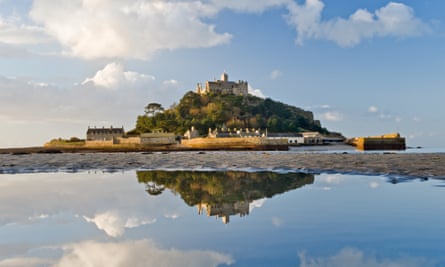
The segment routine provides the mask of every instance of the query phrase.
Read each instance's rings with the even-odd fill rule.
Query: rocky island
[[[187,92],[179,101],[168,109],[163,108],[160,103],[149,103],[145,108],[144,114],[137,117],[135,128],[127,132],[123,128],[109,127],[95,128],[87,128],[86,139],[74,138],[67,140],[55,139],[45,144],[46,148],[74,151],[161,151],[214,150],[287,150],[289,145],[318,145],[336,142],[343,142],[344,138],[341,134],[332,132],[321,126],[320,121],[315,120],[312,112],[267,98],[265,99],[249,94],[247,81],[230,81],[225,71],[219,80],[211,81],[206,81],[205,86],[199,83],[194,91]]]

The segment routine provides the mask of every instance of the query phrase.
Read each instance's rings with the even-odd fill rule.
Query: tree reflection
[[[272,172],[251,172],[229,171],[220,172],[214,171],[209,172],[199,171],[137,171],[138,182],[146,185],[146,190],[150,195],[155,196],[162,194],[165,188],[169,189],[175,194],[179,194],[186,204],[190,206],[196,206],[200,215],[205,208],[208,216],[215,216],[221,218],[224,223],[228,223],[230,216],[238,214],[242,216],[248,215],[250,210],[250,203],[256,200],[266,198],[270,198],[275,195],[299,188],[307,184],[312,184],[314,181],[314,175],[301,173],[291,173],[283,174]]]

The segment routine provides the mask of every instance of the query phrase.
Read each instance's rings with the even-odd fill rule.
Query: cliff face
[[[310,131],[317,131],[323,133],[328,133],[327,129],[321,127],[320,122],[315,120],[312,112],[304,110],[300,108],[288,105],[268,98],[264,99],[249,95],[244,96],[226,95],[200,95],[193,92],[188,92],[183,97],[178,104],[162,113],[159,113],[152,117],[142,116],[138,118],[137,130],[141,132],[145,131],[149,128],[160,128],[180,134],[184,133],[188,129],[193,126],[202,134],[206,134],[209,128],[222,127],[232,128],[266,129],[270,132],[287,132]]]

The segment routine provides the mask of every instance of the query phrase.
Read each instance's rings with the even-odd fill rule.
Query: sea
[[[0,266],[217,266],[299,266],[304,267],[335,266],[369,266],[373,267],[400,266],[414,267],[445,266],[445,180],[411,178],[394,180],[384,176],[295,173],[288,170],[264,171],[207,170],[132,170],[112,172],[94,170],[71,173],[64,172],[0,174]],[[353,150],[319,150],[313,146],[312,153],[366,153]],[[399,153],[417,153],[426,149],[417,148]]]

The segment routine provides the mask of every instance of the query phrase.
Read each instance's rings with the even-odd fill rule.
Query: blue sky
[[[0,147],[40,145],[54,137],[84,137],[88,126],[123,126],[128,130],[134,127],[137,115],[142,114],[144,106],[150,102],[160,102],[167,108],[189,90],[193,90],[197,83],[219,77],[224,69],[232,80],[248,80],[252,92],[312,111],[325,127],[348,136],[374,135],[398,131],[408,138],[408,146],[445,146],[445,127],[443,123],[445,91],[445,2],[439,0],[421,1],[402,1],[266,0],[257,1],[189,0],[162,1],[146,0],[131,1],[121,0],[61,0],[55,6],[52,0],[30,0],[24,1],[0,0]]]

